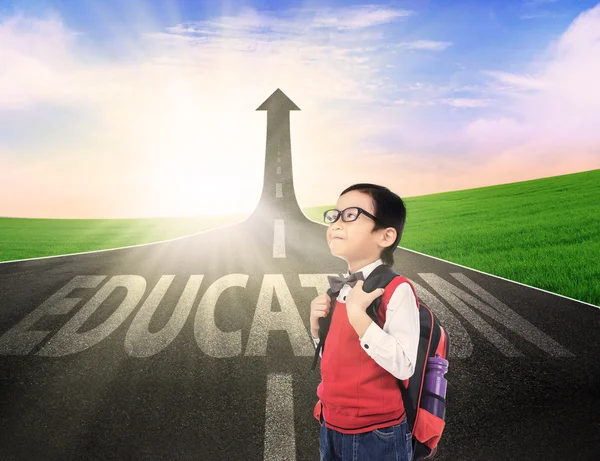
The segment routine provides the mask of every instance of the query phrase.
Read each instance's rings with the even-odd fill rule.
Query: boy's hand
[[[318,337],[319,328],[318,319],[321,317],[326,317],[329,313],[331,300],[329,296],[325,293],[318,296],[311,302],[310,317],[310,327],[313,338],[317,339]]]
[[[366,292],[362,289],[364,282],[363,280],[358,280],[355,286],[350,291],[346,301],[346,307],[348,316],[350,323],[354,326],[356,321],[365,315],[368,307],[377,297],[381,296],[384,292],[384,288],[378,288],[370,292]]]

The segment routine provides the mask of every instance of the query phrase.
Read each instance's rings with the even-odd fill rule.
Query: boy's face
[[[335,223],[330,224],[327,230],[327,241],[333,255],[343,258],[348,262],[369,259],[380,255],[381,249],[377,244],[380,238],[379,232],[371,233],[376,223],[362,212],[355,221],[349,222],[343,222],[341,215]],[[349,207],[359,207],[374,215],[375,215],[372,199],[369,195],[353,190],[340,196],[336,204],[336,208],[341,211]]]

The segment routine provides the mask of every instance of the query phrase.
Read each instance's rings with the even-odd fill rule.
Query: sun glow
[[[243,113],[238,100],[224,99],[223,94],[215,94],[210,98],[199,96],[198,84],[180,76],[161,83],[154,99],[137,108],[138,115],[135,130],[139,141],[140,157],[148,176],[147,190],[171,215],[184,216],[251,212],[257,204],[263,186],[265,116],[253,111],[253,105],[245,105]]]

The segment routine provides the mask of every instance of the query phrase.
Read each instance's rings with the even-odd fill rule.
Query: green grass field
[[[42,219],[20,218],[0,218],[0,261],[6,261],[115,248],[159,241],[191,234],[243,220],[249,213],[232,215],[188,218],[101,219]]]
[[[407,220],[400,246],[596,305],[600,305],[600,169],[585,172],[481,188],[404,198],[407,208]],[[247,215],[239,215],[199,218],[93,220],[0,218],[0,261],[4,261],[119,247],[168,239],[240,221]],[[322,222],[322,212],[334,205],[302,209],[314,221]]]

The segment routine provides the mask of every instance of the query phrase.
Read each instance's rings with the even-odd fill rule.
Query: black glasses
[[[361,213],[369,217],[375,221],[379,221],[376,217],[365,210],[361,208],[357,207],[350,207],[340,211],[336,209],[332,209],[325,211],[323,215],[325,223],[330,224],[335,223],[341,215],[343,222],[351,222],[356,220]]]

